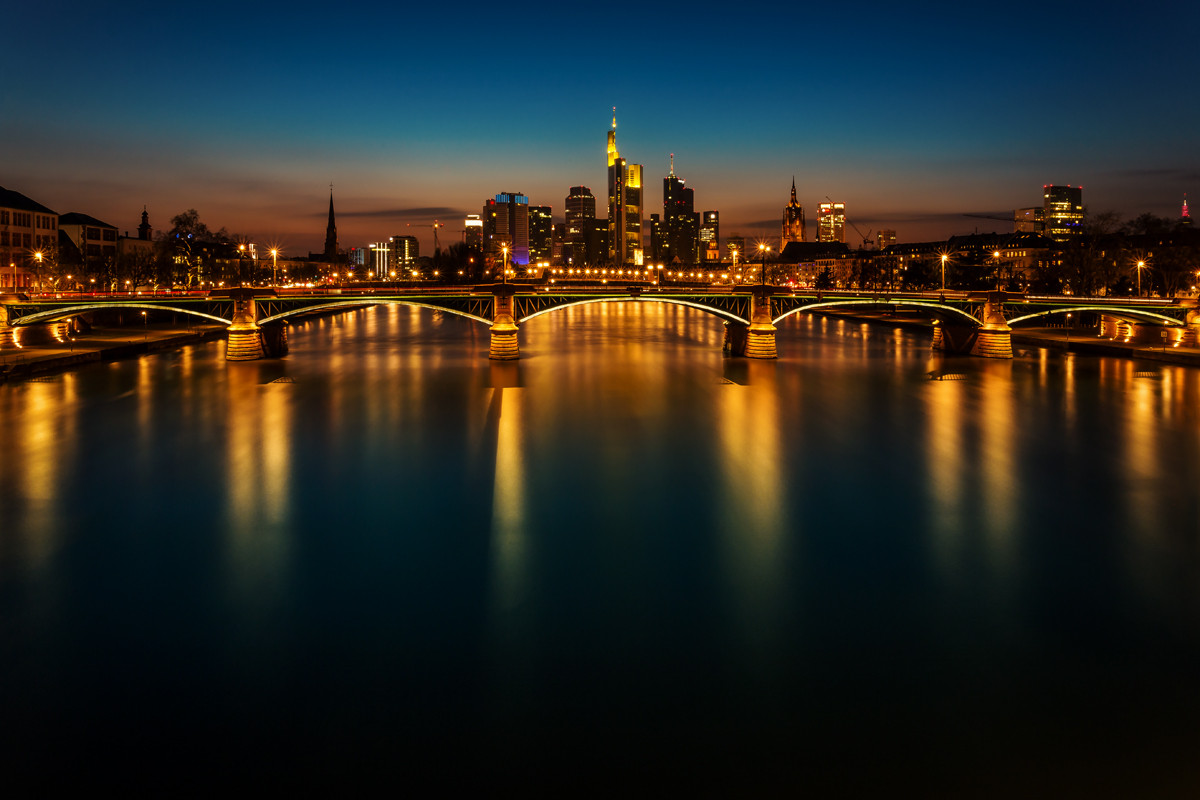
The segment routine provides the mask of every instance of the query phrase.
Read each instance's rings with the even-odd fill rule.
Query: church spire
[[[338,245],[332,188],[332,183],[329,204],[329,210],[325,248],[325,258],[327,262],[332,263],[336,262],[338,251]]]
[[[791,192],[791,204],[796,206],[797,202],[795,180],[794,175],[793,178]]]

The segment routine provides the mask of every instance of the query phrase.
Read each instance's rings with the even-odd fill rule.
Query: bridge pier
[[[770,297],[774,290],[773,286],[754,286],[751,291],[751,323],[746,331],[744,355],[749,358],[766,359],[777,359],[776,336],[776,328],[772,321]]]
[[[234,311],[231,324],[227,330],[226,361],[244,361],[261,359],[264,355],[262,343],[261,330],[257,323],[257,307],[252,290],[232,290],[230,294],[234,303]]]
[[[990,358],[1012,359],[1011,327],[1009,326],[1003,313],[1003,293],[989,293],[983,312],[984,323],[977,333],[976,339],[971,351],[971,355]]]
[[[513,297],[517,288],[504,282],[493,286],[494,303],[493,324],[490,329],[490,339],[489,360],[515,360],[519,358],[518,328],[513,313]]]

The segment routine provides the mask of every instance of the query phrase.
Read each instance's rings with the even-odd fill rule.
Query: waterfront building
[[[819,203],[818,210],[818,242],[845,242],[845,204],[839,202]]]
[[[530,263],[537,264],[549,263],[552,257],[553,235],[552,206],[528,206],[528,242]]]
[[[636,164],[629,164],[620,156],[615,139],[616,119],[614,110],[612,128],[608,133],[607,155],[608,159],[608,205],[609,261],[614,264],[630,264],[641,265],[643,261],[642,223],[643,209],[643,166]]]
[[[699,231],[700,264],[718,264],[721,260],[721,254],[719,246],[719,211],[712,210],[703,212],[700,216],[701,222]]]
[[[1017,208],[1014,213],[1014,231],[1028,233],[1042,233],[1044,229],[1044,207]]]
[[[488,253],[501,253],[501,246],[508,245],[508,261],[510,265],[528,266],[530,254],[529,247],[529,232],[528,197],[518,192],[500,192],[494,199],[488,200],[483,212],[485,244]]]
[[[793,176],[790,201],[783,211],[781,242],[781,249],[785,247],[788,243],[793,241],[802,242],[806,241],[806,227],[803,207],[797,201],[795,181]]]
[[[415,236],[406,235],[390,237],[390,252],[389,267],[394,268],[414,264],[420,256],[419,251],[419,240]]]
[[[114,226],[82,213],[72,212],[58,217],[58,227],[78,250],[82,256],[85,264],[95,264],[110,263],[115,260],[117,250],[118,228]]]
[[[1044,187],[1044,232],[1047,237],[1059,242],[1066,241],[1082,233],[1083,214],[1082,187],[1048,185]]]
[[[897,234],[895,230],[891,229],[880,229],[877,234],[877,246],[880,251],[891,245],[896,244],[897,240]]]
[[[57,243],[59,217],[57,213],[20,193],[0,187],[0,267],[0,286],[10,290],[31,287],[37,281],[33,254]]]
[[[124,236],[117,237],[117,256],[123,256],[131,255],[135,253],[144,254],[148,257],[154,250],[153,233],[148,217],[148,212],[145,206],[141,215],[141,222],[138,227],[136,238],[129,236],[127,230]]]
[[[464,241],[469,248],[477,252],[483,252],[484,232],[484,223],[480,215],[468,215],[465,220],[464,227]]]
[[[663,201],[664,206],[663,223],[665,230],[665,239],[662,259],[664,263],[694,264],[698,261],[700,217],[694,211],[694,190],[685,186],[685,181],[674,174],[672,153],[670,173],[664,178]]]

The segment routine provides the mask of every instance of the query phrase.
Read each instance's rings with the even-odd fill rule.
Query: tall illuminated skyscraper
[[[663,189],[664,204],[662,250],[662,260],[667,263],[671,263],[678,259],[679,264],[693,264],[697,262],[699,246],[699,221],[694,211],[694,190],[685,186],[685,181],[674,174],[672,153],[670,174],[664,178]]]
[[[705,264],[720,263],[722,256],[719,246],[719,211],[712,210],[701,213],[701,222],[699,234],[700,262]]]
[[[1044,189],[1044,220],[1045,236],[1056,241],[1064,241],[1082,233],[1083,214],[1082,195],[1082,187],[1047,185]]]
[[[467,215],[464,226],[464,241],[468,247],[477,252],[483,252],[484,230],[484,225],[483,221],[479,215]]]
[[[503,192],[496,195],[494,200],[488,200],[484,208],[484,217],[485,245],[489,253],[497,253],[502,244],[508,244],[508,264],[513,265],[527,266],[529,262],[529,214],[528,198],[521,193]]]
[[[818,242],[845,242],[845,203],[831,202],[818,204]]]
[[[780,251],[790,242],[795,241],[802,242],[806,241],[806,227],[803,207],[797,201],[795,181],[793,176],[790,201],[783,211],[782,229]]]
[[[529,243],[529,254],[531,263],[549,262],[552,256],[553,236],[552,207],[548,206],[529,206],[528,211]]]
[[[1186,194],[1185,192],[1182,208],[1180,223],[1182,225],[1192,225],[1193,223],[1189,211]]]
[[[643,264],[642,228],[643,202],[643,165],[626,163],[617,150],[615,137],[616,121],[614,108],[612,128],[608,133],[607,155],[608,159],[608,196],[609,260],[615,264]]]

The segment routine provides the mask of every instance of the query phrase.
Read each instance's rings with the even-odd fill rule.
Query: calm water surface
[[[7,769],[53,774],[298,777],[382,773],[400,783],[432,772],[445,781],[645,785],[633,777],[652,773],[669,784],[727,782],[732,789],[919,785],[929,794],[1186,796],[1200,785],[1200,370],[1031,350],[1011,362],[934,357],[920,332],[821,317],[790,319],[780,328],[778,363],[723,358],[720,321],[699,311],[644,302],[570,308],[525,324],[519,364],[488,364],[486,327],[424,309],[381,307],[295,326],[287,359],[227,364],[222,341],[0,388],[0,737]],[[963,380],[930,381],[930,371],[961,372]]]

